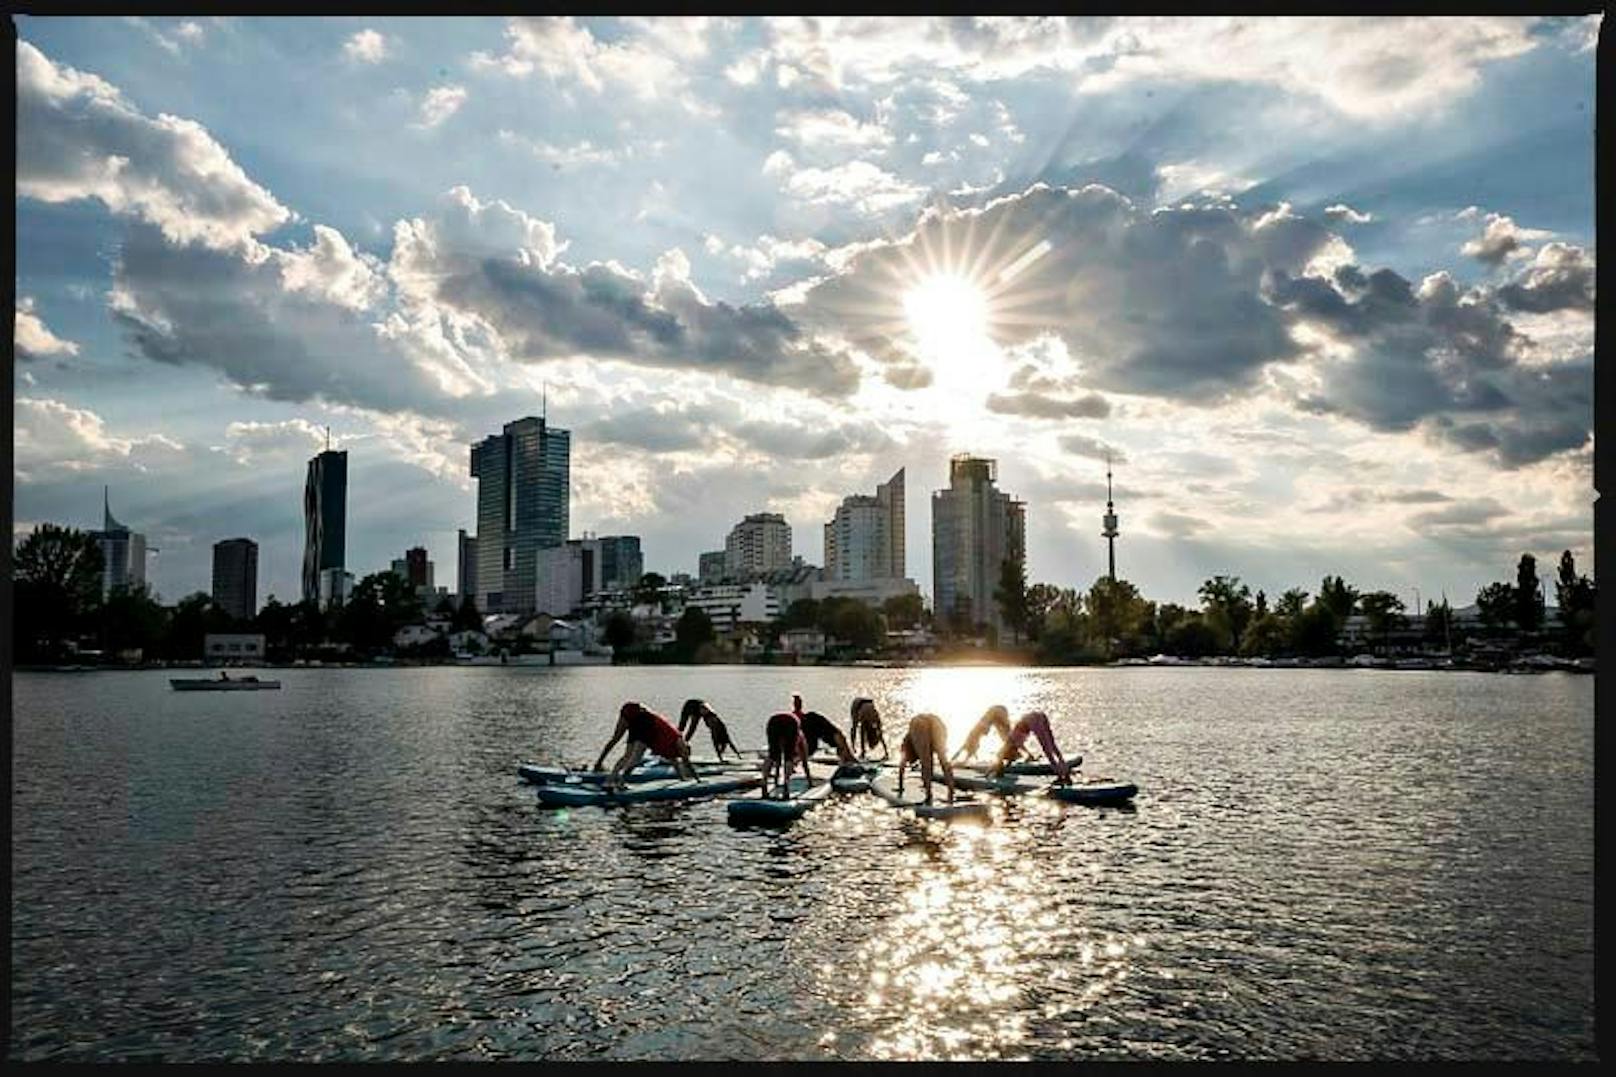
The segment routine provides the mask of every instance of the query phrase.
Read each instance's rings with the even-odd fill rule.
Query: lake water
[[[173,693],[164,671],[16,675],[14,694],[11,1059],[538,1059],[1594,1059],[1594,678],[1352,670],[665,668],[277,670],[281,692]],[[763,746],[763,720],[795,692],[843,725],[853,694],[876,697],[892,734],[922,708],[947,718],[955,745],[988,703],[1044,708],[1088,775],[1128,778],[1141,788],[1132,808],[1065,807],[1039,799],[997,803],[987,824],[917,821],[869,795],[839,795],[785,831],[732,830],[720,801],[561,811],[545,809],[513,773],[519,760],[593,760],[626,698],[674,716],[685,696],[705,696],[745,749]]]

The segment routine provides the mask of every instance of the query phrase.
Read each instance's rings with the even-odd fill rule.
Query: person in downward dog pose
[[[780,712],[771,716],[766,724],[767,757],[764,764],[764,778],[761,793],[767,798],[771,775],[778,769],[780,776],[778,790],[780,799],[788,799],[790,790],[789,781],[796,764],[801,763],[805,779],[811,787],[812,780],[808,765],[808,751],[800,720],[794,712]]]
[[[608,789],[623,790],[627,772],[638,765],[648,751],[673,764],[682,778],[695,779],[696,773],[689,761],[688,743],[675,726],[637,702],[626,702],[620,709],[618,721],[612,737],[603,748],[594,766],[595,771],[600,770],[608,753],[621,738],[627,737],[624,755],[614,767],[604,784]]]
[[[713,710],[702,699],[687,699],[682,709],[678,729],[687,742],[693,739],[701,723],[705,722],[709,730],[717,757],[722,761],[726,750],[732,751],[738,758],[743,754],[731,737],[725,724]]]
[[[867,758],[871,750],[879,743],[883,759],[888,758],[890,753],[884,739],[880,716],[873,700],[865,697],[858,697],[853,700],[851,706],[851,735],[860,757]]]
[[[828,718],[816,711],[809,711],[800,715],[799,719],[806,744],[807,752],[811,756],[817,751],[821,742],[833,745],[836,750],[840,764],[850,764],[856,761],[846,736]]]
[[[948,803],[953,804],[955,797],[955,787],[952,767],[946,755],[947,729],[941,718],[934,714],[922,713],[911,718],[908,732],[901,744],[897,766],[898,779],[897,790],[902,795],[905,774],[911,762],[919,761],[926,805],[932,803],[933,761],[941,764],[948,792]]]
[[[954,753],[952,759],[959,760],[962,756],[967,760],[973,760],[980,746],[981,741],[988,732],[996,730],[1003,741],[1008,741],[1012,732],[1007,708],[1002,705],[992,705],[984,714],[969,732],[962,747]]]
[[[1045,756],[1055,768],[1057,784],[1067,785],[1071,783],[1070,768],[1054,739],[1048,717],[1043,711],[1028,711],[1020,718],[1011,730],[994,763],[987,772],[994,777],[1000,777],[1004,772],[1006,765],[1024,753],[1024,745],[1029,735],[1036,735]]]

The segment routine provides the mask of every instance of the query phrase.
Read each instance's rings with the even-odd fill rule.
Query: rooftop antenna
[[[541,420],[547,423],[547,382],[543,382],[541,393]]]
[[[331,438],[329,425],[325,426],[326,444],[325,448],[327,452],[331,452]]]

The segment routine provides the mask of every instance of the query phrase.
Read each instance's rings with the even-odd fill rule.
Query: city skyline
[[[1028,503],[1028,579],[1084,588],[1106,572],[1104,455],[1116,458],[1119,574],[1159,599],[1186,602],[1208,575],[1236,574],[1272,593],[1338,572],[1372,587],[1465,599],[1524,551],[1591,562],[1592,80],[1597,19],[1453,19],[1401,27],[1378,20],[1222,20],[980,24],[745,20],[19,19],[15,527],[53,521],[91,529],[94,487],[118,487],[121,517],[154,548],[148,577],[169,600],[207,588],[212,543],[239,534],[260,543],[260,596],[299,594],[302,468],[329,428],[350,459],[347,568],[361,575],[419,544],[446,577],[477,520],[466,447],[517,416],[541,413],[575,435],[569,534],[640,535],[648,570],[687,573],[747,513],[781,512],[807,558],[842,498],[903,467],[921,492],[947,487],[947,458],[961,451],[999,460],[1001,485]],[[932,591],[928,507],[908,505],[909,576]]]

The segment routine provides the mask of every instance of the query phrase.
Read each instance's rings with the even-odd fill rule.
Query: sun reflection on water
[[[892,912],[846,960],[823,972],[836,977],[860,1018],[840,1038],[850,1051],[849,1036],[865,1041],[857,1053],[882,1060],[1011,1058],[1035,1040],[1030,1024],[1094,1006],[1125,976],[1132,952],[1144,944],[1144,937],[1095,936],[1068,898],[1057,916],[1046,878],[1022,869],[1026,839],[1007,827],[964,828],[941,823],[904,823],[918,832],[901,858]]]
[[[919,669],[904,681],[895,698],[887,702],[893,711],[883,710],[883,719],[898,732],[895,738],[889,732],[889,739],[894,745],[901,740],[909,719],[920,712],[935,713],[943,719],[948,730],[948,745],[950,753],[961,744],[973,725],[991,705],[1002,704],[1015,716],[1036,705],[1036,679],[1027,670],[1013,668],[956,666]],[[997,743],[991,739],[984,747],[990,749]]]

